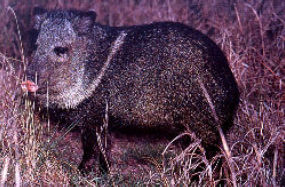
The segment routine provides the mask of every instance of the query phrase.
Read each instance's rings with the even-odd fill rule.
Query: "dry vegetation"
[[[51,125],[39,123],[33,112],[34,104],[25,99],[21,99],[23,95],[20,89],[20,84],[23,78],[23,70],[28,62],[30,42],[28,36],[28,31],[32,26],[31,16],[33,6],[41,6],[47,8],[74,8],[84,10],[94,9],[98,15],[97,22],[114,26],[139,24],[170,20],[182,22],[200,30],[214,40],[226,54],[241,91],[241,100],[234,126],[226,138],[230,148],[229,153],[224,151],[219,155],[211,160],[206,160],[198,138],[184,151],[175,149],[171,146],[142,144],[136,148],[131,145],[127,149],[123,149],[127,141],[118,143],[115,155],[112,183],[121,185],[128,184],[165,185],[172,186],[180,184],[187,185],[216,185],[218,181],[224,180],[226,185],[233,186],[280,186],[285,185],[284,172],[284,150],[285,120],[284,115],[285,95],[284,91],[285,51],[285,0],[257,0],[253,1],[235,0],[231,1],[221,0],[124,0],[117,1],[113,0],[87,0],[83,2],[75,0],[40,1],[32,0],[25,1],[1,0],[0,5],[0,99],[0,185],[82,185],[109,185],[111,180],[106,177],[92,173],[87,176],[80,175],[76,168],[81,154],[79,140],[76,134],[72,134],[69,129],[62,129],[60,134]],[[223,168],[225,175],[221,175],[214,166],[217,161],[226,156],[230,156],[231,169],[228,162],[223,162]],[[186,132],[183,136],[194,136]],[[18,21],[15,20],[13,10],[17,16]],[[198,167],[203,168],[197,172]]]

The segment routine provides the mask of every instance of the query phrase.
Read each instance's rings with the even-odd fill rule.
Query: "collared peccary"
[[[92,12],[84,12],[73,10],[55,10],[49,11],[41,10],[36,12],[34,28],[37,32],[36,47],[32,55],[32,59],[27,69],[27,77],[34,89],[27,89],[32,92],[37,91],[35,99],[41,107],[49,107],[52,119],[68,124],[76,122],[83,130],[82,137],[84,153],[80,168],[84,168],[87,161],[96,156],[99,151],[96,139],[96,129],[103,124],[106,105],[108,105],[109,126],[117,128],[130,128],[133,135],[137,132],[152,133],[168,136],[168,134],[177,135],[188,129],[195,133],[206,148],[206,152],[211,152],[210,147],[219,144],[220,138],[216,127],[220,125],[225,132],[230,128],[239,100],[239,92],[234,78],[224,54],[215,43],[202,33],[181,23],[165,22],[126,27],[114,27],[104,26],[95,22],[96,13]]]

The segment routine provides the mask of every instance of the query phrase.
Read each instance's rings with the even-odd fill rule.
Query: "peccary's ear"
[[[40,26],[44,19],[46,18],[47,14],[47,10],[43,8],[39,7],[35,7],[33,11],[34,19],[34,29],[39,30],[40,28]]]
[[[81,12],[77,15],[76,19],[73,20],[73,26],[76,31],[80,34],[88,33],[93,26],[95,22],[96,17],[96,13],[93,11],[90,11],[86,12]]]

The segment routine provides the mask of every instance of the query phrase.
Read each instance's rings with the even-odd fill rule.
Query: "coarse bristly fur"
[[[95,22],[96,14],[92,12],[84,12],[73,10],[66,11],[60,10],[47,11],[38,9],[35,15],[35,29],[38,33],[36,43],[36,48],[32,56],[32,60],[27,69],[27,76],[29,80],[36,81],[39,87],[36,98],[40,106],[51,108],[51,118],[69,123],[77,121],[82,125],[84,130],[82,136],[84,155],[80,166],[83,170],[86,162],[96,155],[98,147],[95,141],[95,127],[103,124],[106,102],[109,106],[110,126],[116,125],[116,128],[127,127],[134,129],[146,129],[150,131],[157,131],[161,130],[166,133],[177,135],[186,129],[193,131],[202,141],[210,155],[210,148],[218,144],[220,140],[216,126],[219,125],[213,115],[213,107],[224,131],[228,130],[230,126],[239,102],[239,93],[236,82],[223,53],[216,44],[200,32],[181,23],[165,22],[126,27],[114,27],[104,26]]]

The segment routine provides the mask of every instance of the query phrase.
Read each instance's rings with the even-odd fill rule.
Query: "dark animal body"
[[[103,124],[106,106],[108,103],[109,126],[117,128],[125,127],[136,133],[135,131],[153,132],[177,135],[187,129],[195,133],[209,152],[211,146],[219,144],[220,140],[216,126],[220,125],[225,132],[231,125],[239,100],[239,92],[235,80],[224,55],[217,45],[207,37],[198,31],[180,23],[168,22],[155,23],[147,25],[124,27],[110,27],[101,25],[95,22],[96,13],[91,12],[69,11],[54,10],[49,12],[41,11],[35,15],[35,28],[38,32],[36,47],[32,56],[32,60],[27,69],[27,76],[29,80],[36,81],[39,87],[36,98],[40,106],[50,108],[52,119],[68,124],[78,122],[83,130],[82,137],[84,153],[80,167],[84,169],[86,161],[100,153],[96,140],[95,129]],[[220,124],[215,119],[209,101],[213,105]]]

